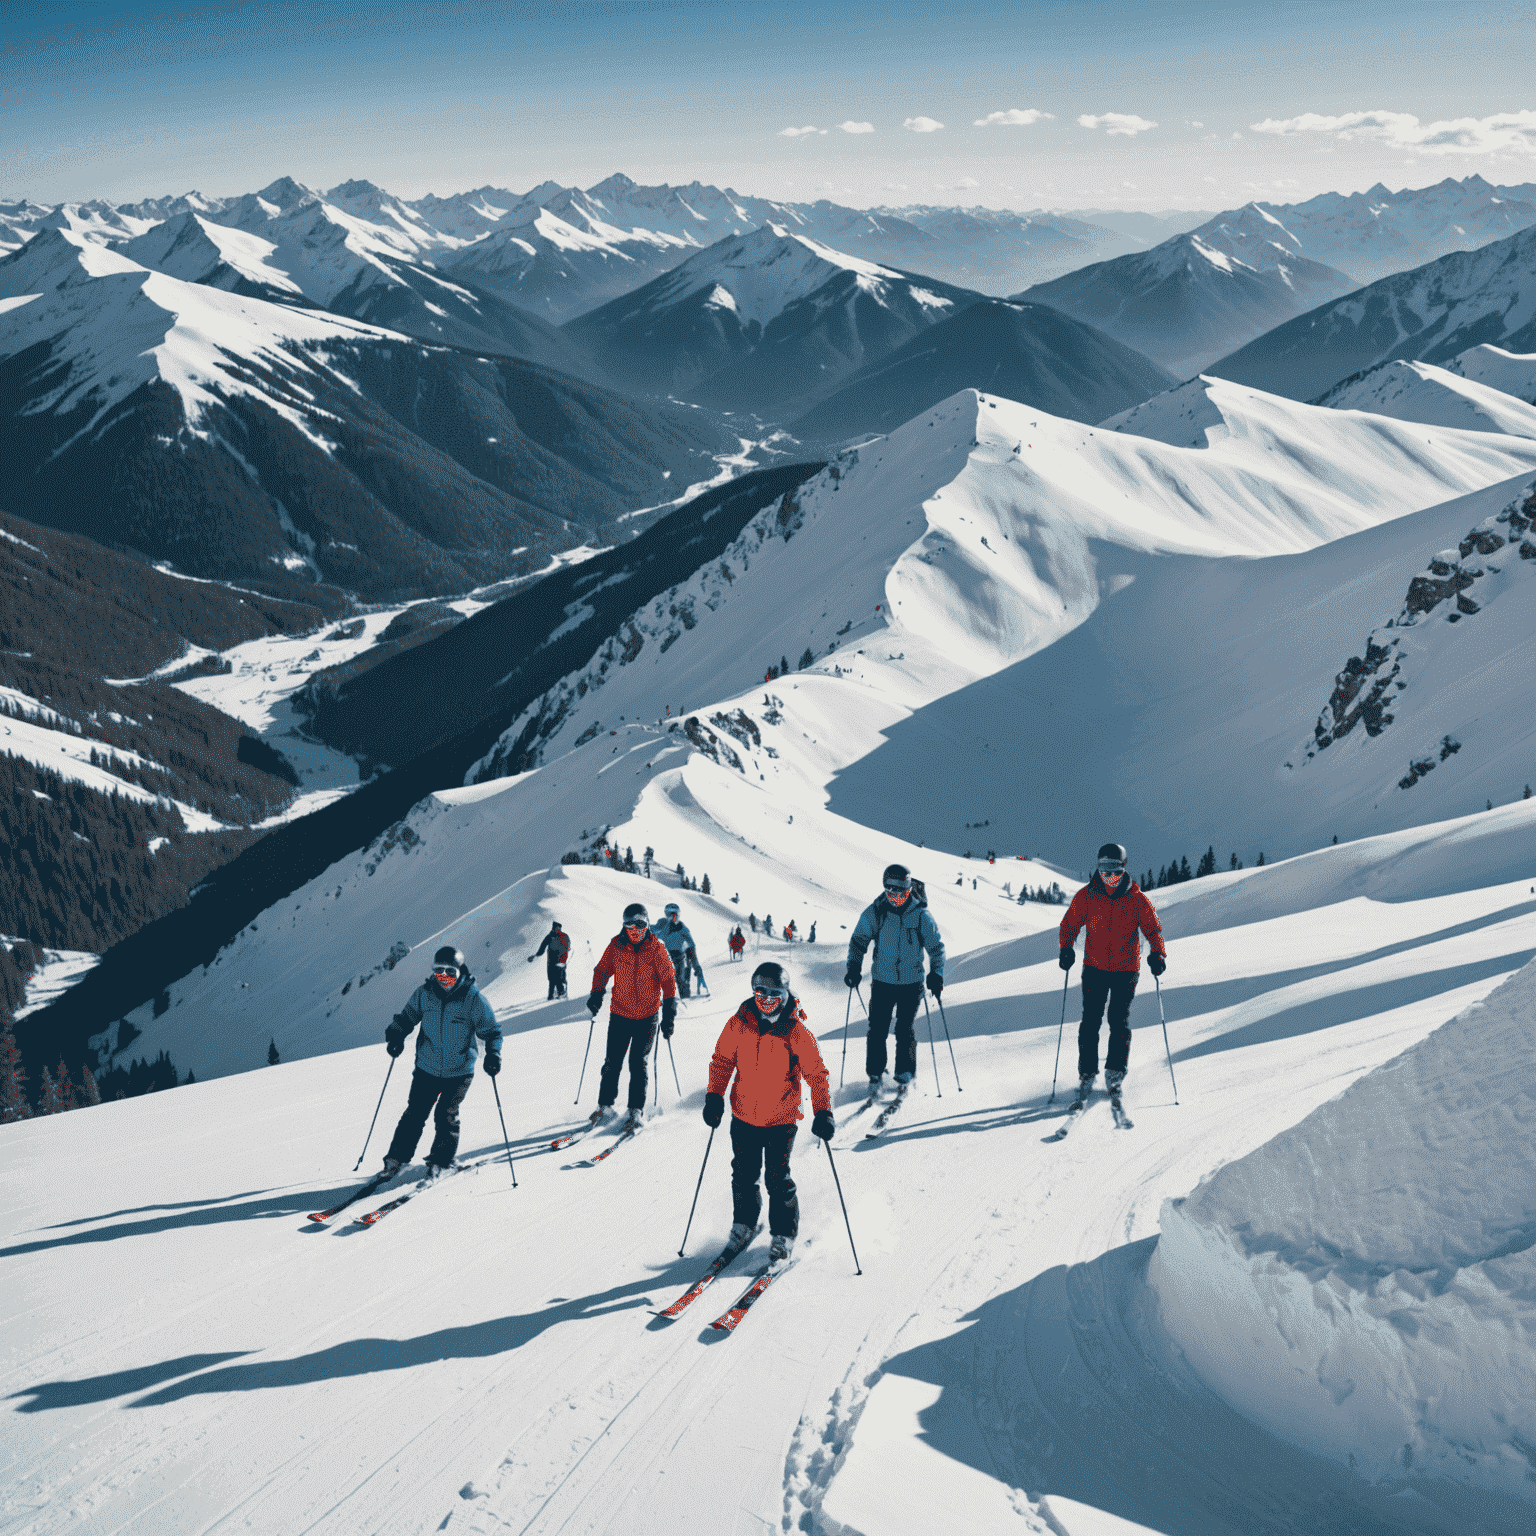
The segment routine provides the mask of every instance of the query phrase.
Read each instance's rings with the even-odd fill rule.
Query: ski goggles
[[[1099,860],[1097,864],[1098,871],[1105,874],[1124,873],[1126,866],[1124,861],[1114,860],[1105,858]]]
[[[458,968],[451,966],[433,967],[433,974],[436,979],[444,981],[456,981],[461,974]]]
[[[648,921],[644,919],[633,919],[625,922],[625,927],[626,931],[635,932],[645,931],[648,927]]]
[[[789,995],[788,990],[782,987],[770,986],[753,986],[754,1000],[771,1011],[783,1005]]]
[[[676,904],[671,904],[664,908],[664,915],[673,918],[680,916],[680,909]]]

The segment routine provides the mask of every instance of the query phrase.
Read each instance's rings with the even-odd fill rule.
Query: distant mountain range
[[[513,357],[425,345],[392,331],[168,275],[72,231],[50,227],[0,262],[0,455],[6,503],[34,520],[209,576],[300,598],[318,580],[378,600],[455,592],[540,569],[555,552],[629,536],[636,525],[616,521],[716,474],[715,454],[740,444],[696,410],[637,402]],[[237,289],[261,283],[260,247],[226,245],[217,276]],[[178,242],[171,238],[156,255],[173,266]]]
[[[1345,379],[1389,360],[1406,359],[1445,365],[1469,349],[1489,343],[1514,354],[1536,352],[1536,227],[1470,252],[1458,252],[1368,285],[1341,301],[1317,307],[1264,334],[1208,368],[1217,375],[1295,399],[1314,400]]]

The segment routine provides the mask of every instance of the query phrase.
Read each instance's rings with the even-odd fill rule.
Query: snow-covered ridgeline
[[[1447,371],[1515,397],[1528,404],[1536,404],[1536,355],[1512,353],[1495,346],[1486,344],[1466,350],[1447,364]]]
[[[1455,366],[1472,355],[1468,352],[1444,368],[1423,362],[1396,360],[1383,363],[1337,385],[1316,402],[1339,410],[1358,410],[1436,426],[1536,437],[1536,408],[1508,388],[1523,384],[1529,394],[1536,379],[1536,367],[1524,372],[1515,365],[1498,370],[1499,385],[1464,374]],[[1500,354],[1513,365],[1522,361],[1509,353]],[[1493,374],[1496,370],[1484,363],[1484,371]]]
[[[1533,1246],[1531,1190],[1536,1187],[1536,1094],[1528,1067],[1536,1055],[1536,967],[1534,961],[1490,995],[1263,1147],[1215,1173],[1186,1198],[1164,1203],[1161,1236],[1148,1272],[1166,1324],[1191,1365],[1232,1405],[1270,1430],[1375,1480],[1448,1479],[1536,1506],[1531,1460],[1536,1453],[1536,1250]]]

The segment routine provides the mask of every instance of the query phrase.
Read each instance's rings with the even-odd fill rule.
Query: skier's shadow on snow
[[[1409,1501],[1267,1434],[1231,1409],[1195,1377],[1156,1320],[1156,1297],[1146,1283],[1146,1268],[1157,1240],[1151,1237],[1113,1250],[1088,1264],[1054,1268],[976,1308],[959,1331],[885,1360],[881,1375],[937,1385],[941,1396],[917,1414],[925,1443],[943,1454],[1048,1504],[1054,1494],[1132,1522],[1140,1529],[1204,1536],[1422,1536],[1528,1528],[1529,1511],[1480,1500],[1475,1515],[1466,1508],[1466,1488],[1424,1480],[1413,1485],[1425,1498]]]
[[[676,1260],[657,1275],[579,1298],[557,1298],[543,1310],[442,1329],[407,1339],[357,1338],[296,1358],[215,1366],[133,1399],[126,1407],[155,1407],[200,1395],[291,1387],[407,1369],[444,1360],[489,1358],[515,1351],[555,1325],[591,1321],[653,1305],[655,1294],[692,1277],[693,1265]],[[27,1411],[110,1399],[189,1371],[199,1371],[198,1360],[218,1361],[226,1356],[193,1357],[80,1381],[45,1383],[15,1395],[31,1398]]]
[[[7,1400],[18,1403],[17,1411],[28,1413],[93,1404],[144,1391],[168,1381],[246,1355],[249,1351],[227,1351],[183,1356],[153,1365],[133,1368],[84,1379],[46,1383],[14,1394]]]
[[[963,1112],[889,1129],[873,1140],[862,1136],[847,1149],[853,1152],[870,1152],[893,1143],[906,1143],[960,1133],[984,1133],[1015,1126],[1024,1126],[1043,1121],[1059,1121],[1065,1114],[1072,1097],[1068,1094],[1049,1106],[1038,1101],[990,1111]]]

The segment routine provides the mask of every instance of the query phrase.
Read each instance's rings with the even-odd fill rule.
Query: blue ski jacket
[[[653,931],[672,955],[684,954],[689,950],[695,948],[695,942],[691,933],[686,924],[663,919],[661,923],[654,926]]]
[[[922,898],[914,893],[900,911],[890,905],[883,893],[862,914],[851,937],[847,960],[848,968],[861,970],[866,949],[874,944],[872,979],[888,984],[903,985],[921,982],[924,976],[923,950],[927,950],[930,970],[943,977],[945,948],[939,931]]]
[[[420,1024],[415,1064],[418,1069],[438,1077],[454,1078],[472,1075],[478,1055],[477,1039],[484,1041],[488,1052],[501,1053],[503,1035],[492,1009],[478,989],[473,977],[465,974],[447,995],[431,978],[416,989],[386,1032],[404,1040]]]

